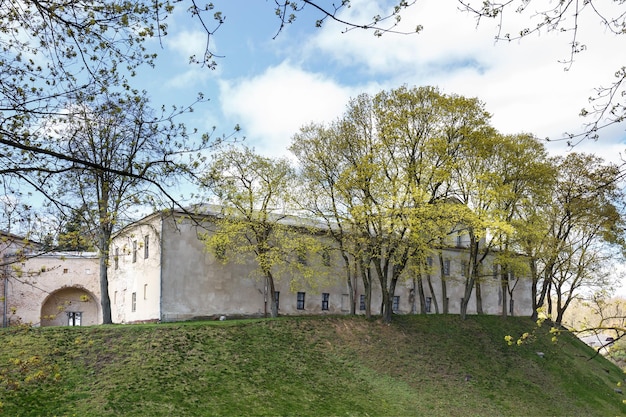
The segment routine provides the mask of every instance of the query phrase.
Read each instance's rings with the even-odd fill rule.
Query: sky
[[[215,70],[189,64],[189,55],[203,53],[206,37],[201,27],[180,7],[169,22],[169,34],[164,40],[149,45],[160,54],[155,68],[140,73],[136,82],[150,93],[154,107],[191,104],[200,91],[209,101],[198,105],[186,119],[187,125],[207,132],[215,125],[217,135],[229,135],[236,124],[242,128],[237,137],[245,137],[247,144],[263,155],[275,157],[289,156],[290,138],[309,122],[329,122],[341,116],[350,98],[363,93],[373,94],[405,85],[409,87],[436,86],[444,93],[479,98],[492,115],[492,125],[503,134],[530,133],[539,138],[551,138],[545,145],[551,154],[565,154],[572,151],[562,139],[565,132],[579,133],[587,121],[578,114],[587,106],[597,87],[611,85],[616,70],[626,63],[626,50],[620,38],[608,32],[596,17],[580,15],[578,39],[586,49],[576,56],[571,68],[562,62],[569,58],[572,32],[542,32],[517,41],[495,41],[497,22],[484,20],[478,25],[474,16],[460,10],[456,0],[421,0],[403,13],[400,29],[410,31],[420,24],[424,29],[418,34],[406,35],[386,34],[377,39],[371,31],[355,30],[344,33],[345,25],[326,20],[321,28],[315,28],[315,21],[322,16],[309,6],[298,14],[296,21],[277,34],[280,24],[274,12],[275,2],[270,0],[214,0],[215,10],[220,11],[226,20],[211,39],[211,49],[219,56]],[[593,153],[611,162],[621,163],[626,146],[626,126],[622,124],[602,130],[598,141],[586,141],[576,146],[575,151]],[[352,0],[350,8],[342,10],[338,17],[359,23],[368,22],[390,4],[389,0]],[[516,32],[537,22],[530,8],[526,14],[509,13],[504,20],[504,31]],[[617,7],[614,2],[603,2],[602,7]],[[319,4],[329,7],[331,0],[319,0]],[[546,3],[530,2],[531,7]],[[623,286],[617,293],[626,294]]]
[[[248,145],[267,156],[286,156],[292,135],[309,122],[329,122],[341,116],[350,98],[362,93],[374,94],[401,86],[436,86],[444,93],[479,98],[492,115],[492,123],[502,134],[531,133],[540,138],[551,138],[548,148],[552,154],[564,154],[570,150],[564,141],[554,141],[568,132],[579,133],[586,121],[578,115],[597,87],[609,85],[626,57],[620,38],[607,32],[597,19],[581,19],[578,39],[587,49],[576,56],[571,69],[561,62],[569,57],[571,32],[533,35],[520,41],[495,41],[496,22],[483,20],[479,26],[473,16],[460,10],[458,1],[420,0],[402,14],[401,29],[410,30],[419,24],[424,28],[418,35],[386,34],[378,39],[371,31],[356,30],[344,33],[345,25],[327,20],[321,28],[315,28],[315,21],[322,16],[309,6],[277,36],[280,23],[274,12],[275,3],[270,0],[219,0],[212,2],[226,20],[211,39],[211,49],[219,56],[216,69],[190,65],[188,56],[203,52],[206,37],[197,23],[192,21],[182,8],[169,20],[169,34],[161,43],[152,45],[160,55],[155,69],[140,73],[137,82],[151,94],[154,106],[191,103],[200,91],[210,100],[197,106],[186,122],[205,131],[215,125],[218,134],[230,134],[235,125],[239,125]],[[619,162],[626,147],[625,126],[621,125],[602,130],[600,140],[583,142],[574,150],[594,153],[610,161]],[[367,22],[390,1],[352,0],[351,7],[340,12],[339,18],[356,22]],[[505,20],[505,28],[513,32],[536,21],[530,14],[519,15],[511,12]],[[319,0],[319,4],[329,7],[330,0]]]

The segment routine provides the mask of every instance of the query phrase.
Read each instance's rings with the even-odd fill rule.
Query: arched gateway
[[[98,324],[100,315],[99,300],[89,291],[79,286],[61,288],[53,292],[46,297],[41,308],[41,326],[81,326]]]

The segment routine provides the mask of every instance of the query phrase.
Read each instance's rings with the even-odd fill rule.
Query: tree
[[[162,2],[146,2],[99,0],[89,1],[69,0],[62,3],[49,0],[26,0],[18,2],[1,2],[0,9],[0,31],[3,54],[0,58],[0,77],[3,81],[0,90],[0,140],[2,159],[0,174],[17,176],[26,171],[55,172],[48,158],[56,161],[65,159],[63,154],[52,152],[50,138],[40,127],[41,117],[62,114],[70,103],[85,101],[101,93],[118,89],[132,91],[132,78],[141,72],[142,67],[154,65],[157,53],[147,49],[148,40],[159,39],[168,35],[168,20],[177,8],[185,7],[191,18],[199,22],[206,34],[204,49],[190,57],[190,62],[215,69],[217,56],[213,53],[211,41],[224,22],[225,16],[211,3],[201,6],[193,0],[166,0]],[[347,22],[339,19],[338,12],[349,5],[346,0],[329,9],[317,1],[275,1],[280,33],[285,24],[290,24],[305,7],[313,8],[320,17],[315,24],[320,25],[325,18],[337,20],[353,29],[375,30],[377,34],[393,31],[394,23],[401,11],[411,4],[403,0],[392,6],[385,17],[375,16],[369,23]],[[389,19],[390,25],[384,26]]]
[[[622,192],[614,180],[619,174],[619,169],[611,164],[606,164],[598,157],[571,152],[566,158],[557,158],[554,162],[558,170],[557,180],[551,191],[552,201],[540,214],[544,218],[535,224],[543,226],[537,261],[539,268],[537,275],[536,307],[541,308],[547,303],[547,313],[554,316],[556,322],[561,323],[565,312],[572,301],[580,296],[583,289],[601,289],[608,285],[606,264],[611,260],[623,259],[624,247],[624,218],[617,205],[623,198]],[[556,303],[553,309],[553,295]]]
[[[506,294],[511,292],[509,277],[522,274],[525,263],[520,261],[515,242],[515,222],[523,205],[533,200],[536,193],[540,193],[549,178],[546,151],[543,145],[530,135],[501,135],[494,131],[484,130],[463,153],[453,183],[458,191],[456,197],[466,208],[461,231],[468,236],[468,251],[467,272],[465,276],[465,291],[461,306],[461,315],[465,316],[470,297],[474,291],[477,313],[482,314],[482,301],[481,284],[485,278],[494,276],[492,267],[499,267],[499,271],[496,275],[500,278],[503,298],[502,309],[504,316],[508,305]],[[487,265],[488,254],[495,256],[494,265]]]
[[[73,159],[90,163],[80,162],[52,178],[39,176],[34,177],[33,181],[39,180],[39,189],[45,190],[60,210],[69,211],[81,224],[88,224],[91,238],[100,253],[100,269],[101,301],[104,323],[111,323],[111,310],[109,297],[107,268],[112,234],[138,206],[156,207],[164,205],[160,201],[161,196],[166,195],[165,188],[174,184],[185,174],[194,175],[194,169],[200,166],[202,159],[195,153],[211,141],[207,135],[198,143],[189,144],[185,126],[176,125],[170,115],[157,116],[149,106],[148,100],[143,96],[128,94],[109,94],[101,100],[78,102],[70,108],[67,117],[51,120],[54,131],[58,136],[57,144],[59,151]]]
[[[431,246],[442,239],[457,222],[458,216],[454,216],[456,205],[449,200],[450,177],[461,148],[469,145],[473,136],[487,125],[486,114],[477,100],[442,94],[433,87],[412,88],[402,87],[388,92],[384,91],[373,97],[364,94],[350,101],[345,114],[329,127],[310,125],[294,137],[293,150],[303,166],[308,180],[313,182],[311,199],[318,215],[332,220],[343,233],[341,239],[352,242],[353,252],[362,275],[367,299],[370,271],[379,280],[382,293],[381,312],[385,321],[390,321],[393,311],[393,297],[396,286],[405,271],[420,271],[431,252]],[[422,289],[419,295],[424,305],[424,298]]]
[[[210,168],[204,179],[205,188],[215,195],[222,209],[223,217],[215,219],[216,227],[203,235],[208,249],[224,262],[242,261],[248,254],[252,256],[267,287],[265,302],[271,317],[278,317],[275,282],[287,271],[291,273],[292,287],[296,287],[297,277],[313,284],[314,273],[318,285],[323,279],[323,272],[307,260],[312,254],[321,253],[324,248],[315,234],[319,232],[318,225],[304,223],[288,214],[294,186],[294,171],[287,159],[273,159],[260,156],[248,147],[230,145],[222,148],[213,156]]]
[[[59,234],[56,249],[63,251],[89,251],[95,248],[94,242],[89,240],[92,234],[90,225],[85,224],[85,218],[88,218],[87,212],[87,206],[83,206],[78,209],[71,209],[69,218],[63,227]]]

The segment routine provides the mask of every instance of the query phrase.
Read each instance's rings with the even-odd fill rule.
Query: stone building
[[[155,213],[126,227],[115,236],[112,243],[109,282],[113,321],[117,323],[127,323],[153,321],[172,321],[221,317],[262,317],[269,313],[267,283],[258,275],[255,262],[249,256],[225,264],[206,248],[200,236],[211,228],[213,213],[192,218],[178,211],[165,213]],[[294,276],[286,276],[277,281],[279,314],[288,315],[315,314],[345,314],[350,311],[350,298],[342,261],[338,253],[330,253],[330,258],[323,261],[326,269],[320,267],[320,280],[306,281]],[[449,313],[458,315],[464,289],[463,258],[467,256],[466,243],[460,235],[443,254],[444,276],[447,287]],[[417,294],[418,278],[405,273],[394,294],[393,307],[397,314],[408,314],[421,311]],[[483,310],[485,314],[501,314],[503,296],[499,276],[495,275],[482,282]],[[513,278],[511,312],[515,315],[530,315],[532,303],[530,280]],[[433,265],[432,274],[433,292],[424,284],[425,311],[434,313],[434,299],[441,305],[441,284],[438,259]],[[353,285],[357,313],[364,313],[364,290],[359,278]],[[380,313],[381,295],[380,286],[374,282],[371,305],[373,314]],[[474,296],[468,306],[468,314],[476,312]],[[310,259],[306,262],[322,262],[322,260]]]
[[[39,244],[18,236],[1,232],[0,252],[2,261],[0,272],[0,291],[2,295],[0,306],[3,327],[19,324],[28,324],[36,326],[59,325],[90,325],[102,323],[99,292],[99,255],[95,253],[71,252],[42,252]]]
[[[333,314],[347,314],[354,299],[356,314],[365,314],[365,296],[361,279],[352,282],[353,297],[350,296],[342,259],[336,250],[323,255],[311,253],[305,261],[317,271],[313,279],[306,280],[296,274],[276,274],[277,300],[270,300],[266,281],[258,275],[256,262],[249,255],[224,263],[205,247],[201,236],[213,229],[216,211],[192,218],[180,211],[154,213],[126,227],[114,236],[111,247],[109,267],[109,290],[113,323],[172,321],[226,317],[262,317],[269,314],[271,302],[277,302],[280,315]],[[1,268],[0,273],[1,314],[4,326],[21,323],[36,325],[92,325],[102,323],[99,277],[99,254],[77,252],[43,253],[38,244],[4,232],[0,237]],[[439,259],[434,259],[431,275],[432,291],[426,280],[406,271],[395,290],[392,309],[398,314],[413,314],[421,311],[418,287],[422,280],[424,311],[435,314],[435,304],[442,308],[442,288],[440,276],[445,278],[450,314],[459,314],[464,288],[463,266],[467,255],[466,243],[459,234],[442,254],[443,275],[439,268]],[[511,282],[514,303],[507,307],[516,316],[531,315],[532,297],[530,280],[513,278]],[[503,297],[499,276],[486,277],[482,282],[483,310],[485,314],[501,314]],[[372,314],[380,314],[381,296],[380,285],[375,280],[372,290]],[[477,312],[473,296],[468,306],[468,314]]]

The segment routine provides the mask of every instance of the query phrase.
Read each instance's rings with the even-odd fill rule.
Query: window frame
[[[329,303],[330,293],[322,293],[322,302],[321,307],[323,311],[328,311],[329,309]]]
[[[400,296],[398,295],[394,295],[392,299],[392,313],[393,311],[395,313],[399,311],[400,303]]]
[[[304,310],[305,308],[305,299],[306,293],[304,292],[299,292],[301,291],[297,292],[297,301],[296,306],[297,310]]]
[[[149,257],[149,241],[150,235],[145,235],[144,238],[144,259],[148,259]]]

